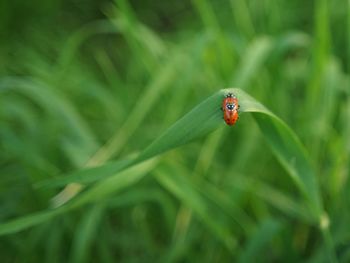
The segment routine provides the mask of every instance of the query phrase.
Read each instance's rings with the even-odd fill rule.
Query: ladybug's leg
[[[223,107],[220,107],[221,111],[223,111]]]

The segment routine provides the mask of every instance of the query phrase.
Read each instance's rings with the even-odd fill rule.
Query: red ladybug
[[[239,117],[238,112],[239,106],[237,97],[231,93],[228,93],[223,100],[222,105],[223,117],[227,125],[231,126],[235,124]]]

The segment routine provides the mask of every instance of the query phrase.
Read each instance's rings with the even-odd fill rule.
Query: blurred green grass
[[[194,0],[190,1],[87,1],[83,2],[50,0],[45,2],[1,1],[0,6],[0,172],[0,227],[3,233],[12,232],[8,226],[19,227],[18,221],[32,215],[42,223],[36,226],[0,237],[1,262],[155,262],[232,262],[280,262],[348,262],[350,258],[349,210],[350,103],[349,99],[350,27],[350,3],[344,0],[286,1],[267,0],[225,1]],[[293,159],[283,163],[285,145],[292,149],[300,147],[292,140],[283,141],[278,138],[280,127],[245,113],[233,128],[221,127],[216,131],[195,141],[91,185],[74,199],[77,209],[49,208],[51,199],[63,188],[36,187],[43,182],[70,181],[70,173],[84,174],[86,167],[110,164],[99,169],[113,169],[134,157],[195,106],[219,90],[228,87],[238,87],[249,93],[288,124],[306,148],[305,159],[312,166],[296,171],[302,177],[310,171],[316,175],[317,182],[304,181],[306,186],[317,186],[326,214],[318,215],[320,222],[310,219],[311,210],[293,180]],[[89,174],[98,178],[102,173],[98,168]],[[308,187],[301,191],[313,197],[313,190]],[[166,141],[177,140],[175,131]]]

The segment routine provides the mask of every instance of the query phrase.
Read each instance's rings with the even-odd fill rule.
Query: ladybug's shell
[[[226,123],[231,126],[235,124],[238,119],[238,99],[234,96],[229,96],[225,97],[222,104],[223,114],[225,116],[223,116]],[[229,109],[228,105],[232,105],[233,103],[233,108],[231,109]]]
[[[235,124],[238,119],[238,112],[236,111],[228,111],[224,112],[224,119],[226,123],[226,124],[231,126]]]

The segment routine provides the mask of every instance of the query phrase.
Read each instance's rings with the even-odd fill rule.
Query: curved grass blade
[[[137,176],[129,182],[123,183],[120,172],[130,167],[175,148],[188,143],[199,137],[204,135],[225,124],[222,118],[222,113],[220,107],[222,99],[228,92],[234,93],[239,99],[241,107],[241,113],[249,112],[252,113],[268,143],[276,157],[291,177],[305,198],[306,204],[315,223],[319,223],[322,213],[322,206],[318,186],[313,168],[304,148],[295,133],[280,119],[261,104],[246,93],[239,89],[225,89],[219,91],[201,103],[173,125],[167,130],[138,156],[125,165],[116,165],[115,169],[110,170],[103,166],[94,171],[99,174],[91,173],[91,168],[80,172],[80,178],[89,177],[80,180],[93,182],[97,178],[102,181],[90,190],[84,192],[69,202],[64,207],[75,208],[102,197],[116,190],[111,185],[116,183],[116,187],[122,188],[138,181],[139,177]],[[27,218],[26,223],[21,222],[21,219],[17,219],[13,226],[6,230],[6,226],[12,222],[5,223],[0,225],[0,234],[15,232],[26,227],[37,224],[51,218],[52,216],[37,215],[40,217],[35,220]],[[75,177],[69,182],[79,182],[79,178]],[[52,210],[48,212],[54,213],[62,210]],[[114,176],[108,179],[113,172]],[[55,183],[54,179],[51,183]]]
[[[72,182],[93,182],[97,179],[102,179],[138,163],[190,142],[208,133],[225,124],[222,119],[222,113],[220,109],[221,102],[224,95],[230,92],[234,93],[239,99],[242,114],[248,112],[252,113],[258,124],[263,134],[276,157],[286,170],[306,199],[308,208],[316,223],[320,219],[322,212],[322,207],[320,199],[319,190],[314,171],[306,152],[300,141],[293,131],[279,118],[260,103],[243,91],[239,89],[232,88],[221,90],[205,100],[183,117],[176,122],[161,135],[137,157],[126,164],[120,166],[116,165],[116,169],[109,170],[102,166],[99,168],[94,168],[98,175],[91,173],[90,169],[84,170],[79,172],[79,176],[75,176],[64,180],[65,183]],[[58,185],[57,180],[52,180],[51,183]],[[113,162],[109,166],[113,167]]]
[[[267,115],[259,113],[254,116],[270,147],[276,157],[291,177],[307,201],[306,203],[315,222],[319,224],[322,213],[322,208],[318,186],[314,170],[306,153],[302,145],[296,136],[288,126],[278,118],[271,118]]]
[[[138,156],[133,160],[112,162],[98,167],[85,169],[72,173],[71,175],[64,178],[56,178],[38,183],[37,186],[56,187],[71,183],[91,183],[105,178],[136,164],[172,149],[185,144],[214,130],[223,124],[222,115],[220,108],[222,98],[222,94],[216,93],[201,103],[167,130]]]
[[[308,208],[312,217],[318,223],[321,217],[322,212],[322,208],[318,186],[314,170],[303,146],[298,138],[292,130],[279,118],[260,103],[243,91],[239,89],[225,89],[216,93],[200,104],[171,127],[161,136],[150,145],[137,159],[143,160],[171,149],[187,143],[194,139],[210,132],[224,123],[222,120],[222,114],[219,106],[224,95],[230,92],[234,93],[239,99],[241,107],[241,112],[248,112],[252,113],[275,156],[284,167],[306,199]]]
[[[304,147],[296,135],[283,121],[257,101],[241,90],[234,90],[240,100],[241,106],[243,111],[252,113],[271,149],[276,157],[288,173],[300,191],[305,197],[307,206],[310,210],[310,214],[316,223],[319,223],[322,215],[322,205],[320,197],[319,188],[314,169]],[[230,89],[225,91],[227,92],[231,90]]]

